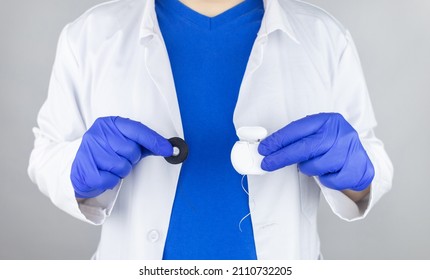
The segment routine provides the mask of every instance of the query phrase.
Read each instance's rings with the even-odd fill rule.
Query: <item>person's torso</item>
[[[182,122],[178,99],[168,53],[155,17],[155,10],[150,1],[131,0],[127,1],[115,1],[91,11],[70,28],[70,46],[79,53],[77,59],[82,70],[82,82],[79,86],[77,98],[85,124],[89,127],[97,117],[116,115],[130,118],[141,122],[168,138],[175,136],[186,137],[187,128]],[[305,21],[309,32],[317,32],[316,43],[307,41],[307,34],[300,34],[299,43],[289,34],[277,27],[284,27],[278,16],[275,21],[274,14],[287,14],[287,9],[275,0],[267,0],[271,6],[269,16],[266,9],[261,27],[251,51],[241,83],[236,102],[229,104],[229,117],[235,129],[244,126],[264,126],[270,134],[292,121],[310,114],[330,110],[333,103],[330,94],[330,70],[334,62],[331,38],[334,29],[319,30],[311,14],[309,20],[301,18],[303,7],[293,1],[282,1],[282,5],[291,5],[288,13],[296,26],[305,25],[300,21]],[[163,158],[148,157],[143,159],[123,182],[115,207],[103,227],[97,258],[162,259],[181,166],[171,166]],[[319,190],[313,179],[298,173],[296,165],[262,176],[249,176],[249,204],[258,259],[318,258],[319,252],[319,243],[316,226],[316,214],[319,198]],[[323,13],[314,11],[319,17]]]

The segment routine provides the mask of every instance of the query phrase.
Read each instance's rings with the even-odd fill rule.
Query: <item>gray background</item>
[[[427,176],[430,168],[429,92],[430,84],[430,1],[422,0],[311,0],[316,4],[326,9],[341,21],[353,34],[361,56],[379,126],[376,133],[384,142],[395,167],[395,177],[393,191],[385,196],[364,221],[346,223],[334,216],[323,201],[321,205],[319,224],[323,253],[326,259],[430,259],[430,190]],[[59,32],[66,23],[73,20],[90,7],[102,1],[92,0],[78,1],[74,0],[0,1],[0,117],[2,129],[0,140],[0,259],[89,259],[96,247],[100,229],[76,220],[54,207],[29,180],[26,171],[29,156],[33,143],[31,129],[36,123],[36,115],[46,96],[49,78]]]

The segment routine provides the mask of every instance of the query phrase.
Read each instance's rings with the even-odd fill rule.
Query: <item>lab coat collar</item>
[[[265,10],[260,29],[258,33],[258,37],[265,37],[276,30],[280,30],[298,44],[300,44],[294,31],[290,20],[286,12],[279,2],[280,0],[263,0]],[[156,34],[162,35],[158,23],[155,10],[155,0],[146,0],[141,24],[140,33],[141,43],[149,40]]]
[[[259,36],[266,36],[275,31],[280,30],[298,44],[300,44],[295,33],[288,15],[284,9],[278,1],[282,1],[286,2],[288,0],[263,0],[265,9],[265,13],[262,20],[261,27],[258,33]]]

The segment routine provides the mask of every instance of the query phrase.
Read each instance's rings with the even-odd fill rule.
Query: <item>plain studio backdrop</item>
[[[311,2],[330,12],[351,31],[359,51],[379,126],[376,130],[377,136],[383,140],[395,167],[393,190],[381,200],[365,220],[349,223],[339,220],[328,208],[323,200],[320,207],[319,222],[323,256],[327,259],[430,259],[430,186],[428,176],[430,168],[430,1],[424,0],[312,0]],[[0,115],[2,130],[0,141],[0,259],[89,259],[97,246],[100,229],[75,219],[56,208],[30,181],[26,172],[30,152],[33,145],[32,127],[36,125],[36,115],[47,95],[48,83],[60,30],[90,7],[101,2],[97,0],[66,0],[10,1],[0,0]]]

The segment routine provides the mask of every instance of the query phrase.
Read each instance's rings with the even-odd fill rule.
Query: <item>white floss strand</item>
[[[241,186],[244,192],[249,196],[249,193],[244,187],[243,181],[246,175],[243,175],[241,181]]]
[[[240,233],[241,232],[243,232],[241,226],[242,223],[245,219],[251,215],[251,212],[248,213],[248,214],[243,217],[240,221],[238,226],[239,226]],[[243,190],[248,196],[249,198],[249,193],[245,188],[243,182],[244,179],[246,175],[243,175],[241,181],[241,186]]]

